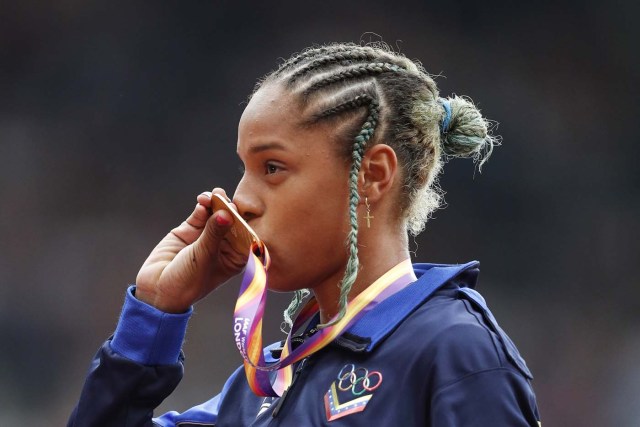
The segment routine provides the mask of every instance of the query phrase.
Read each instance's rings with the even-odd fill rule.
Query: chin
[[[282,281],[272,279],[270,274],[267,281],[267,286],[269,291],[281,293],[292,292],[296,290],[295,286],[290,283],[285,283]]]
[[[290,280],[291,274],[283,274],[272,264],[267,276],[267,282],[268,290],[270,291],[282,293],[287,292],[292,292],[296,290],[302,289],[297,282]]]

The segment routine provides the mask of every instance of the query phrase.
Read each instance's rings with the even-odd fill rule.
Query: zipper
[[[286,389],[276,405],[272,413],[273,418],[277,417],[289,393],[293,388],[296,383],[296,381],[303,369],[307,362],[308,357],[301,360],[297,367],[291,382],[290,386]]]

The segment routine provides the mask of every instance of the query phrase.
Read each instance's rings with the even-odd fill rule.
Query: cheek
[[[297,194],[291,204],[278,210],[277,225],[270,230],[275,233],[271,237],[274,249],[269,281],[271,289],[279,291],[287,291],[309,286],[312,283],[320,281],[324,277],[344,268],[348,255],[346,247],[346,240],[350,227],[348,212],[348,190],[330,191],[322,188],[311,189],[307,188],[304,192]],[[346,184],[342,181],[342,187],[346,189]]]
[[[348,217],[349,189],[348,172],[335,166],[335,159],[331,161],[319,161],[313,171],[299,177],[295,177],[288,191],[289,195],[286,210],[279,209],[279,213],[285,217],[295,216],[297,223],[303,222],[309,225],[310,231],[320,231],[325,232],[329,231],[324,227],[339,228],[343,225]]]
[[[321,257],[326,257],[332,254],[338,246],[343,245],[349,230],[348,203],[348,194],[328,194],[322,191],[310,191],[295,200],[292,205],[288,205],[282,210],[278,220],[279,235],[273,237],[280,243],[287,246],[279,248],[285,250],[294,258],[303,258],[308,256]]]

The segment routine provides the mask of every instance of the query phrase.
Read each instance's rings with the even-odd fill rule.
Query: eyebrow
[[[252,153],[257,153],[273,149],[278,150],[286,151],[287,149],[285,146],[280,143],[276,142],[270,142],[272,143],[267,143],[255,145],[249,148],[249,152]]]

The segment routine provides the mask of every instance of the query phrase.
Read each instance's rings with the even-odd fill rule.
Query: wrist
[[[180,314],[188,312],[191,308],[192,302],[180,301],[176,298],[170,298],[164,297],[156,292],[151,292],[145,288],[135,287],[133,293],[135,298],[153,307],[162,312],[170,314]]]

